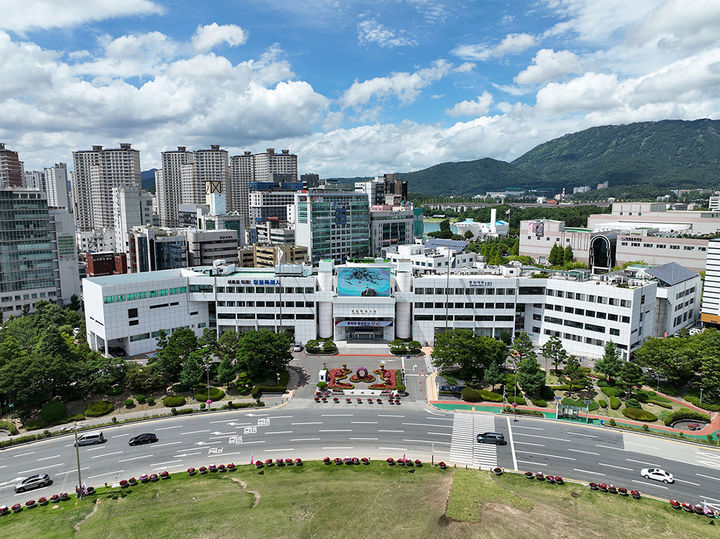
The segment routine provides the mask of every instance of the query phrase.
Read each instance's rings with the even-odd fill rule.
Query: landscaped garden
[[[405,391],[405,387],[402,383],[402,376],[400,370],[392,369],[385,369],[385,365],[381,363],[376,369],[370,371],[365,367],[358,368],[355,373],[344,364],[339,368],[331,368],[327,370],[328,381],[321,387],[333,390],[341,390],[364,389],[387,391],[392,390]]]
[[[400,466],[382,461],[369,463],[330,459],[332,463],[310,462],[268,466],[207,466],[203,471],[172,473],[164,481],[161,474],[148,474],[111,489],[101,488],[85,499],[46,500],[0,516],[0,533],[6,537],[132,537],[137,536],[190,537],[310,537],[331,534],[342,537],[366,537],[372,528],[383,537],[490,537],[506,538],[567,537],[596,534],[617,537],[709,537],[710,518],[675,509],[668,503],[592,489],[585,485],[528,480],[521,475],[505,474],[498,476],[486,472],[427,465]],[[364,515],[362,522],[346,515]]]

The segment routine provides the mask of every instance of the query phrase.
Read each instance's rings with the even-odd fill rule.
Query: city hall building
[[[85,279],[83,283],[87,336],[90,347],[107,355],[120,352],[130,356],[154,351],[160,330],[168,333],[187,326],[199,335],[206,327],[218,332],[263,329],[289,331],[297,343],[319,338],[353,342],[387,342],[397,338],[433,345],[436,335],[451,328],[469,328],[479,335],[498,337],[505,332],[514,335],[525,330],[539,346],[556,334],[570,354],[587,357],[600,357],[607,341],[615,342],[625,358],[648,338],[672,335],[682,328],[694,325],[699,318],[701,286],[699,275],[674,263],[653,267],[639,266],[603,275],[592,275],[586,269],[551,273],[515,266],[468,267],[426,274],[414,271],[411,262],[336,265],[331,261],[321,261],[318,268],[302,265],[284,265],[273,268],[242,268],[216,260],[214,266],[165,270]]]

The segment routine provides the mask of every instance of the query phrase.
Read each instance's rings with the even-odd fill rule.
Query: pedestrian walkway
[[[450,461],[457,464],[463,464],[477,468],[489,469],[497,466],[497,445],[483,444],[477,443],[476,438],[478,433],[495,431],[494,416],[458,413],[454,417],[450,454]]]

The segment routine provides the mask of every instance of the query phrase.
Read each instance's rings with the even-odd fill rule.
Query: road
[[[515,423],[510,417],[476,413],[449,413],[427,408],[419,401],[398,405],[358,403],[319,404],[303,399],[293,399],[288,405],[263,411],[232,411],[172,417],[105,428],[106,444],[80,448],[80,468],[86,484],[99,485],[142,474],[219,463],[249,463],[250,459],[287,458],[319,459],[325,456],[366,456],[372,459],[407,457],[450,462],[475,467],[497,466],[563,476],[580,480],[610,483],[665,498],[674,498],[695,503],[707,502],[720,508],[720,450],[567,422],[559,422],[522,417]],[[0,504],[11,504],[62,491],[73,492],[78,479],[73,436],[60,436],[0,451]],[[19,478],[46,471],[55,481],[54,485],[30,493],[14,494],[13,486]],[[664,485],[642,479],[638,470],[649,466],[662,467],[672,472],[678,480],[674,485]],[[503,432],[509,444],[499,447],[475,443],[475,434],[485,431]],[[155,432],[160,440],[150,445],[129,447],[128,438],[143,432]]]

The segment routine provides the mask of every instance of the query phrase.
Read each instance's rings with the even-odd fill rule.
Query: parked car
[[[129,445],[131,446],[157,442],[158,440],[157,436],[153,433],[144,433],[129,439]]]
[[[107,441],[102,432],[96,433],[89,433],[83,434],[78,437],[77,444],[79,446],[91,445],[104,443]]]
[[[37,474],[28,477],[16,484],[14,488],[16,493],[21,493],[30,490],[47,486],[53,483],[48,474]]]
[[[643,478],[659,481],[666,483],[674,483],[675,480],[671,474],[665,470],[658,468],[647,468],[641,470],[641,474]]]
[[[486,432],[477,435],[477,443],[489,443],[499,445],[506,445],[506,441],[502,433]]]
[[[293,352],[300,352],[303,350],[303,346],[301,344],[297,343],[293,345]]]

